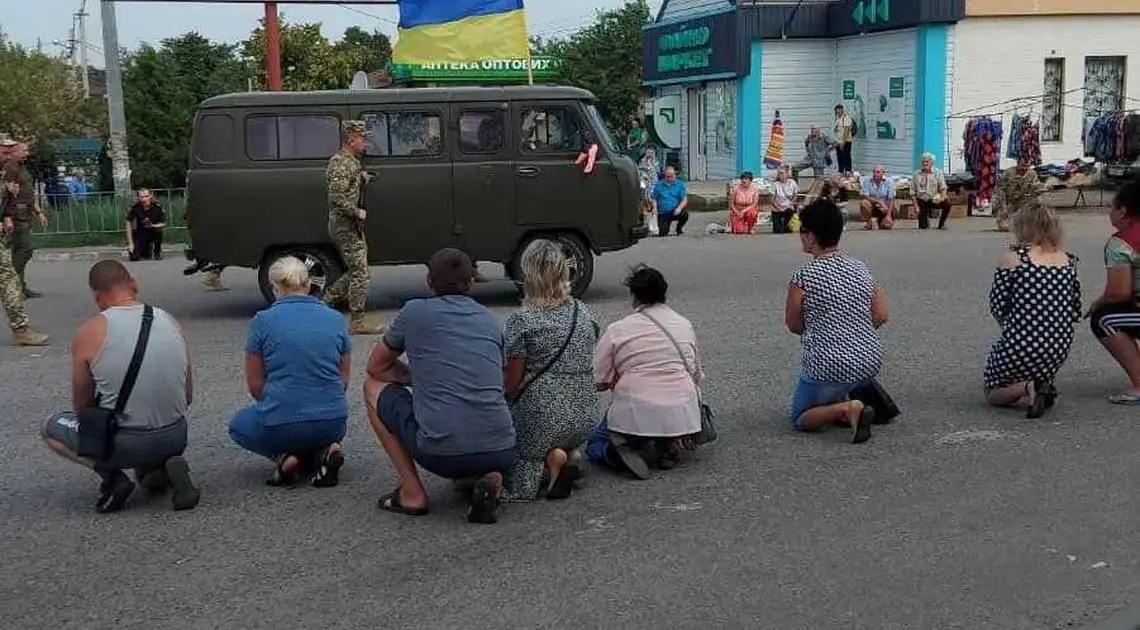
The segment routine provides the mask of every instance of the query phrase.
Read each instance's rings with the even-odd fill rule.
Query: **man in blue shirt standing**
[[[671,225],[675,220],[677,225],[676,234],[682,235],[684,226],[690,217],[686,209],[688,200],[687,184],[677,178],[675,167],[666,168],[662,179],[657,182],[651,193],[651,204],[657,215],[658,227],[658,236],[668,236]]]
[[[882,165],[874,167],[872,178],[863,180],[861,186],[861,194],[863,198],[860,204],[861,217],[864,222],[864,230],[873,230],[873,220],[878,222],[879,229],[893,229],[893,224],[896,193],[893,182],[885,176],[885,169]]]

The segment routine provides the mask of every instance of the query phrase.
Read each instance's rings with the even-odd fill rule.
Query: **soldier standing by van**
[[[328,305],[338,305],[347,300],[350,314],[350,333],[354,335],[378,334],[383,327],[366,322],[364,310],[370,275],[367,246],[364,230],[366,211],[361,206],[361,191],[367,177],[360,161],[364,151],[366,127],[364,121],[349,120],[342,123],[343,148],[330,158],[326,172],[329,213],[329,234],[346,267],[345,273],[326,289],[323,299]]]
[[[13,345],[24,346],[43,346],[49,344],[49,336],[34,330],[28,326],[29,319],[21,284],[13,264],[8,242],[15,227],[20,181],[9,170],[0,176],[0,241],[0,303],[8,317],[13,336]]]

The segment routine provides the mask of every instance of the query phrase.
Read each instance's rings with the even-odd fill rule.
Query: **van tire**
[[[272,304],[275,300],[271,283],[268,276],[269,270],[273,263],[286,256],[295,256],[308,265],[314,276],[314,282],[310,294],[318,297],[322,295],[325,288],[337,280],[344,272],[344,267],[339,257],[331,248],[311,245],[279,248],[267,251],[258,267],[258,282],[260,290],[267,303]]]
[[[522,275],[520,267],[522,254],[531,243],[537,240],[550,240],[559,244],[573,265],[571,281],[571,292],[574,298],[581,298],[591,284],[594,273],[594,257],[593,253],[580,236],[572,232],[560,232],[558,233],[535,234],[523,240],[513,260],[506,265],[507,276],[517,285],[521,296],[522,288]]]

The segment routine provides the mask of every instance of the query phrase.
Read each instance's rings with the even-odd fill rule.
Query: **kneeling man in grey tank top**
[[[138,283],[119,261],[106,260],[96,263],[89,272],[89,284],[100,313],[86,321],[77,332],[71,348],[71,410],[54,415],[43,427],[43,439],[52,450],[72,461],[93,469],[103,479],[96,507],[98,512],[113,512],[122,509],[137,486],[123,471],[133,469],[140,484],[154,496],[170,491],[174,510],[195,508],[201,495],[193,484],[183,455],[187,442],[187,413],[192,400],[192,374],[187,346],[177,321],[162,309],[146,306],[138,298]],[[80,413],[97,407],[106,410],[121,408],[108,448],[100,458],[81,457]],[[137,346],[143,348],[133,388],[123,388]],[[148,314],[150,329],[144,340],[140,335]],[[117,400],[123,391],[125,403]]]

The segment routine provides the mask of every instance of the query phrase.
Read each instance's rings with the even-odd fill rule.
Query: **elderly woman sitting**
[[[269,275],[277,300],[271,307],[258,313],[252,321],[246,347],[245,373],[248,390],[255,402],[239,411],[230,421],[230,436],[243,448],[273,460],[277,468],[268,483],[273,486],[291,483],[308,473],[313,485],[319,487],[335,486],[344,460],[339,443],[346,433],[348,408],[345,390],[350,379],[350,342],[342,316],[309,294],[311,281],[305,264],[293,257],[284,257],[270,266]]]
[[[594,375],[598,389],[614,393],[605,423],[590,441],[588,452],[591,459],[629,472],[642,479],[648,478],[650,464],[662,469],[672,468],[677,462],[681,450],[694,448],[694,437],[702,430],[698,386],[704,375],[694,329],[690,322],[665,304],[668,285],[660,271],[641,265],[627,278],[635,312],[610,325],[602,335],[594,354]]]
[[[512,402],[511,410],[516,430],[519,458],[505,479],[504,501],[531,501],[537,497],[545,481],[546,499],[564,499],[570,495],[579,472],[579,450],[598,424],[598,397],[592,377],[593,350],[598,338],[599,328],[588,308],[571,296],[569,270],[566,258],[560,246],[548,240],[537,240],[527,247],[520,259],[524,292],[523,307],[507,318],[505,333],[506,370],[504,388]]]
[[[732,190],[729,200],[729,231],[733,234],[751,234],[759,218],[760,190],[754,185],[753,174],[749,171],[744,171],[740,176],[739,180]]]

